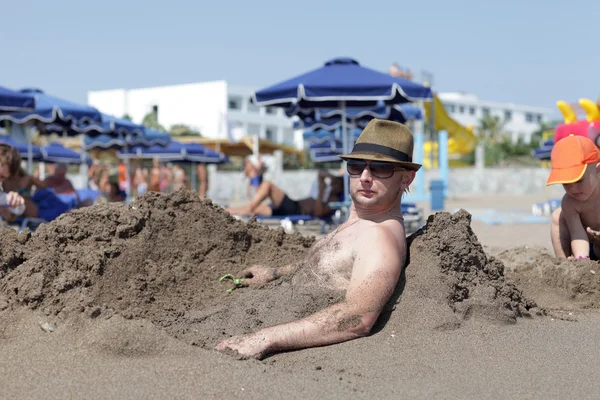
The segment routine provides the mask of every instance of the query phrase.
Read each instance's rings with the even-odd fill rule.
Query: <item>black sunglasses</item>
[[[368,166],[371,175],[380,179],[384,179],[389,178],[393,175],[395,171],[403,171],[407,169],[399,167],[398,168],[397,164],[387,162],[375,161],[351,160],[347,160],[347,170],[350,175],[361,175],[366,167]]]

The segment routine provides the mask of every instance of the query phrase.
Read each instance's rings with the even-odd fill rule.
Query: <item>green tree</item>
[[[504,129],[507,121],[502,120],[497,116],[486,115],[479,121],[479,125],[477,129],[478,135],[479,140],[487,145],[489,144],[496,143],[506,136]]]
[[[188,126],[189,125],[181,124],[175,124],[170,127],[169,132],[172,136],[193,136],[202,137],[202,136],[201,132]]]
[[[157,130],[163,132],[167,132],[167,131],[163,126],[159,124],[158,119],[156,114],[152,112],[151,112],[147,114],[146,114],[143,119],[142,124],[143,125],[149,128]]]
[[[122,117],[122,119],[126,119],[127,120],[132,121],[132,117],[130,115],[126,113],[126,115],[125,113]]]

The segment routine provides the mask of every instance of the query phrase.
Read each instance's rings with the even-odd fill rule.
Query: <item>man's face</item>
[[[382,211],[386,210],[400,202],[401,196],[404,191],[408,187],[415,177],[415,171],[406,170],[398,164],[380,162],[357,160],[348,160],[348,171],[350,175],[350,194],[356,206],[364,209],[368,209],[374,211]]]

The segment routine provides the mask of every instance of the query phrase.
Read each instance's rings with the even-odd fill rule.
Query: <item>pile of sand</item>
[[[149,193],[131,205],[105,204],[75,211],[39,228],[35,233],[17,234],[9,228],[0,232],[0,308],[5,314],[23,306],[41,311],[59,322],[69,319],[105,320],[116,316],[131,320],[148,321],[168,334],[187,343],[210,348],[226,337],[301,318],[342,299],[344,294],[311,285],[291,285],[292,277],[278,280],[260,289],[238,289],[228,294],[229,283],[219,282],[219,277],[228,273],[239,276],[244,268],[254,264],[282,265],[303,259],[314,240],[297,234],[288,235],[281,229],[269,229],[255,222],[244,223],[236,220],[219,207],[185,190],[169,195]],[[514,323],[517,317],[531,315],[536,305],[505,279],[503,263],[486,255],[470,227],[470,215],[463,210],[455,214],[441,213],[431,216],[422,230],[410,237],[410,263],[389,308],[397,311],[384,313],[376,332],[387,322],[395,329],[455,329],[466,319],[475,317],[502,323]]]
[[[562,310],[579,310],[600,307],[600,265],[597,261],[582,260],[570,261],[557,259],[544,248],[535,248],[521,247],[498,252],[495,256],[505,264],[507,278],[519,286],[527,296],[534,298],[539,305],[547,309]]]

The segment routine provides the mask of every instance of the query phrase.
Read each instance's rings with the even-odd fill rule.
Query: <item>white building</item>
[[[476,128],[480,125],[480,120],[487,115],[500,117],[500,121],[504,121],[504,131],[510,135],[512,141],[516,142],[520,139],[527,143],[530,142],[532,134],[539,129],[541,123],[548,121],[552,110],[544,108],[519,105],[508,103],[502,103],[479,100],[476,95],[457,92],[450,92],[446,93],[439,93],[439,97],[449,115],[458,122],[465,126],[471,125]]]
[[[88,104],[97,108],[102,112],[119,117],[128,114],[135,123],[141,123],[145,115],[152,112],[156,114],[160,124],[168,129],[174,124],[184,124],[201,132],[205,138],[226,138],[230,135],[239,136],[254,135],[280,143],[294,144],[293,120],[285,116],[282,109],[258,107],[251,103],[250,97],[255,88],[230,85],[227,81],[206,82],[149,88],[104,90],[88,92]]]

